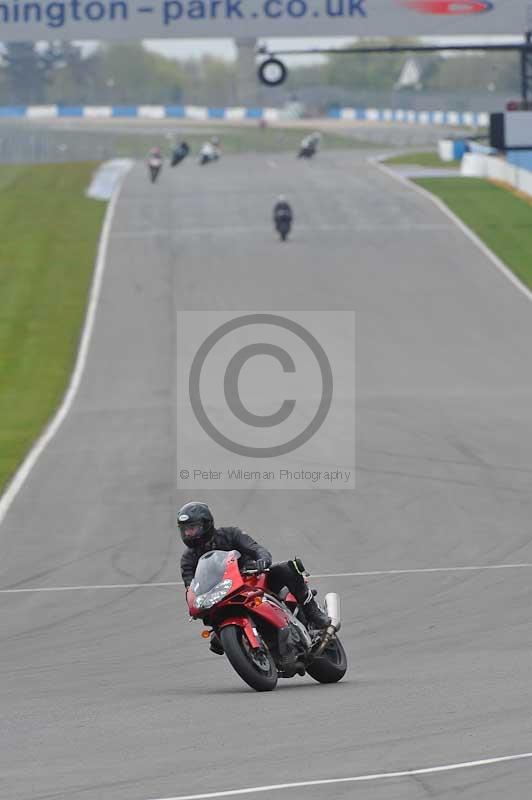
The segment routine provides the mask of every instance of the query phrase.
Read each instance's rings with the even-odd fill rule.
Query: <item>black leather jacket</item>
[[[281,219],[293,220],[293,212],[291,207],[288,203],[283,201],[280,201],[275,204],[273,212],[274,223]]]
[[[194,576],[196,567],[200,557],[206,552],[217,550],[227,551],[238,550],[242,556],[239,560],[240,569],[244,567],[247,562],[265,558],[270,566],[272,562],[272,557],[269,551],[260,545],[246,533],[237,527],[222,527],[215,530],[210,543],[205,547],[194,549],[188,547],[181,557],[181,572],[185,587],[189,586]]]

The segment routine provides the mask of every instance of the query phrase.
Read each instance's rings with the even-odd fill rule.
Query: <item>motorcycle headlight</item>
[[[228,594],[232,587],[232,579],[226,579],[217,584],[210,591],[196,597],[196,606],[199,608],[203,608],[207,609],[211,607],[222,599]]]

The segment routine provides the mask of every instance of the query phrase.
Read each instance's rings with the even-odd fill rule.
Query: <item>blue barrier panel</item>
[[[57,106],[57,117],[83,117],[83,106]]]
[[[357,108],[356,110],[355,108],[355,119],[358,120],[365,120],[366,118],[366,109]]]
[[[327,113],[328,117],[331,118],[340,119],[341,115],[341,112],[339,108],[335,108],[333,109],[329,109]]]
[[[185,110],[184,106],[180,105],[175,106],[171,105],[171,106],[164,106],[165,112],[165,117],[184,118],[185,116]]]
[[[508,162],[514,166],[527,170],[532,171],[532,150],[522,150],[518,151],[507,151],[506,156]]]
[[[0,106],[0,117],[24,117],[26,114],[26,106]]]
[[[261,108],[248,108],[245,113],[245,117],[248,119],[261,119],[263,116],[263,109]]]
[[[468,150],[468,146],[466,141],[462,139],[455,139],[453,142],[453,156],[455,160],[461,160],[464,155]]]
[[[138,113],[138,106],[113,106],[111,117],[137,117]]]
[[[226,112],[226,108],[208,108],[207,110],[208,114],[208,118],[213,119],[225,119]]]

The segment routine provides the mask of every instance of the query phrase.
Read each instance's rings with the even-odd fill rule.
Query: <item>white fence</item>
[[[461,168],[461,174],[466,177],[476,177],[500,181],[509,184],[518,190],[532,197],[532,172],[515,166],[507,162],[504,158],[476,153],[466,153],[462,159]]]

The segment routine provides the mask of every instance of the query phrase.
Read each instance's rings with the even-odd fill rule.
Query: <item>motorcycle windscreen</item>
[[[224,551],[215,550],[204,554],[199,560],[196,569],[194,579],[191,585],[192,590],[197,596],[202,595],[212,590],[216,585],[222,581],[227,567],[228,561],[233,560],[238,560],[241,555],[238,550]]]

